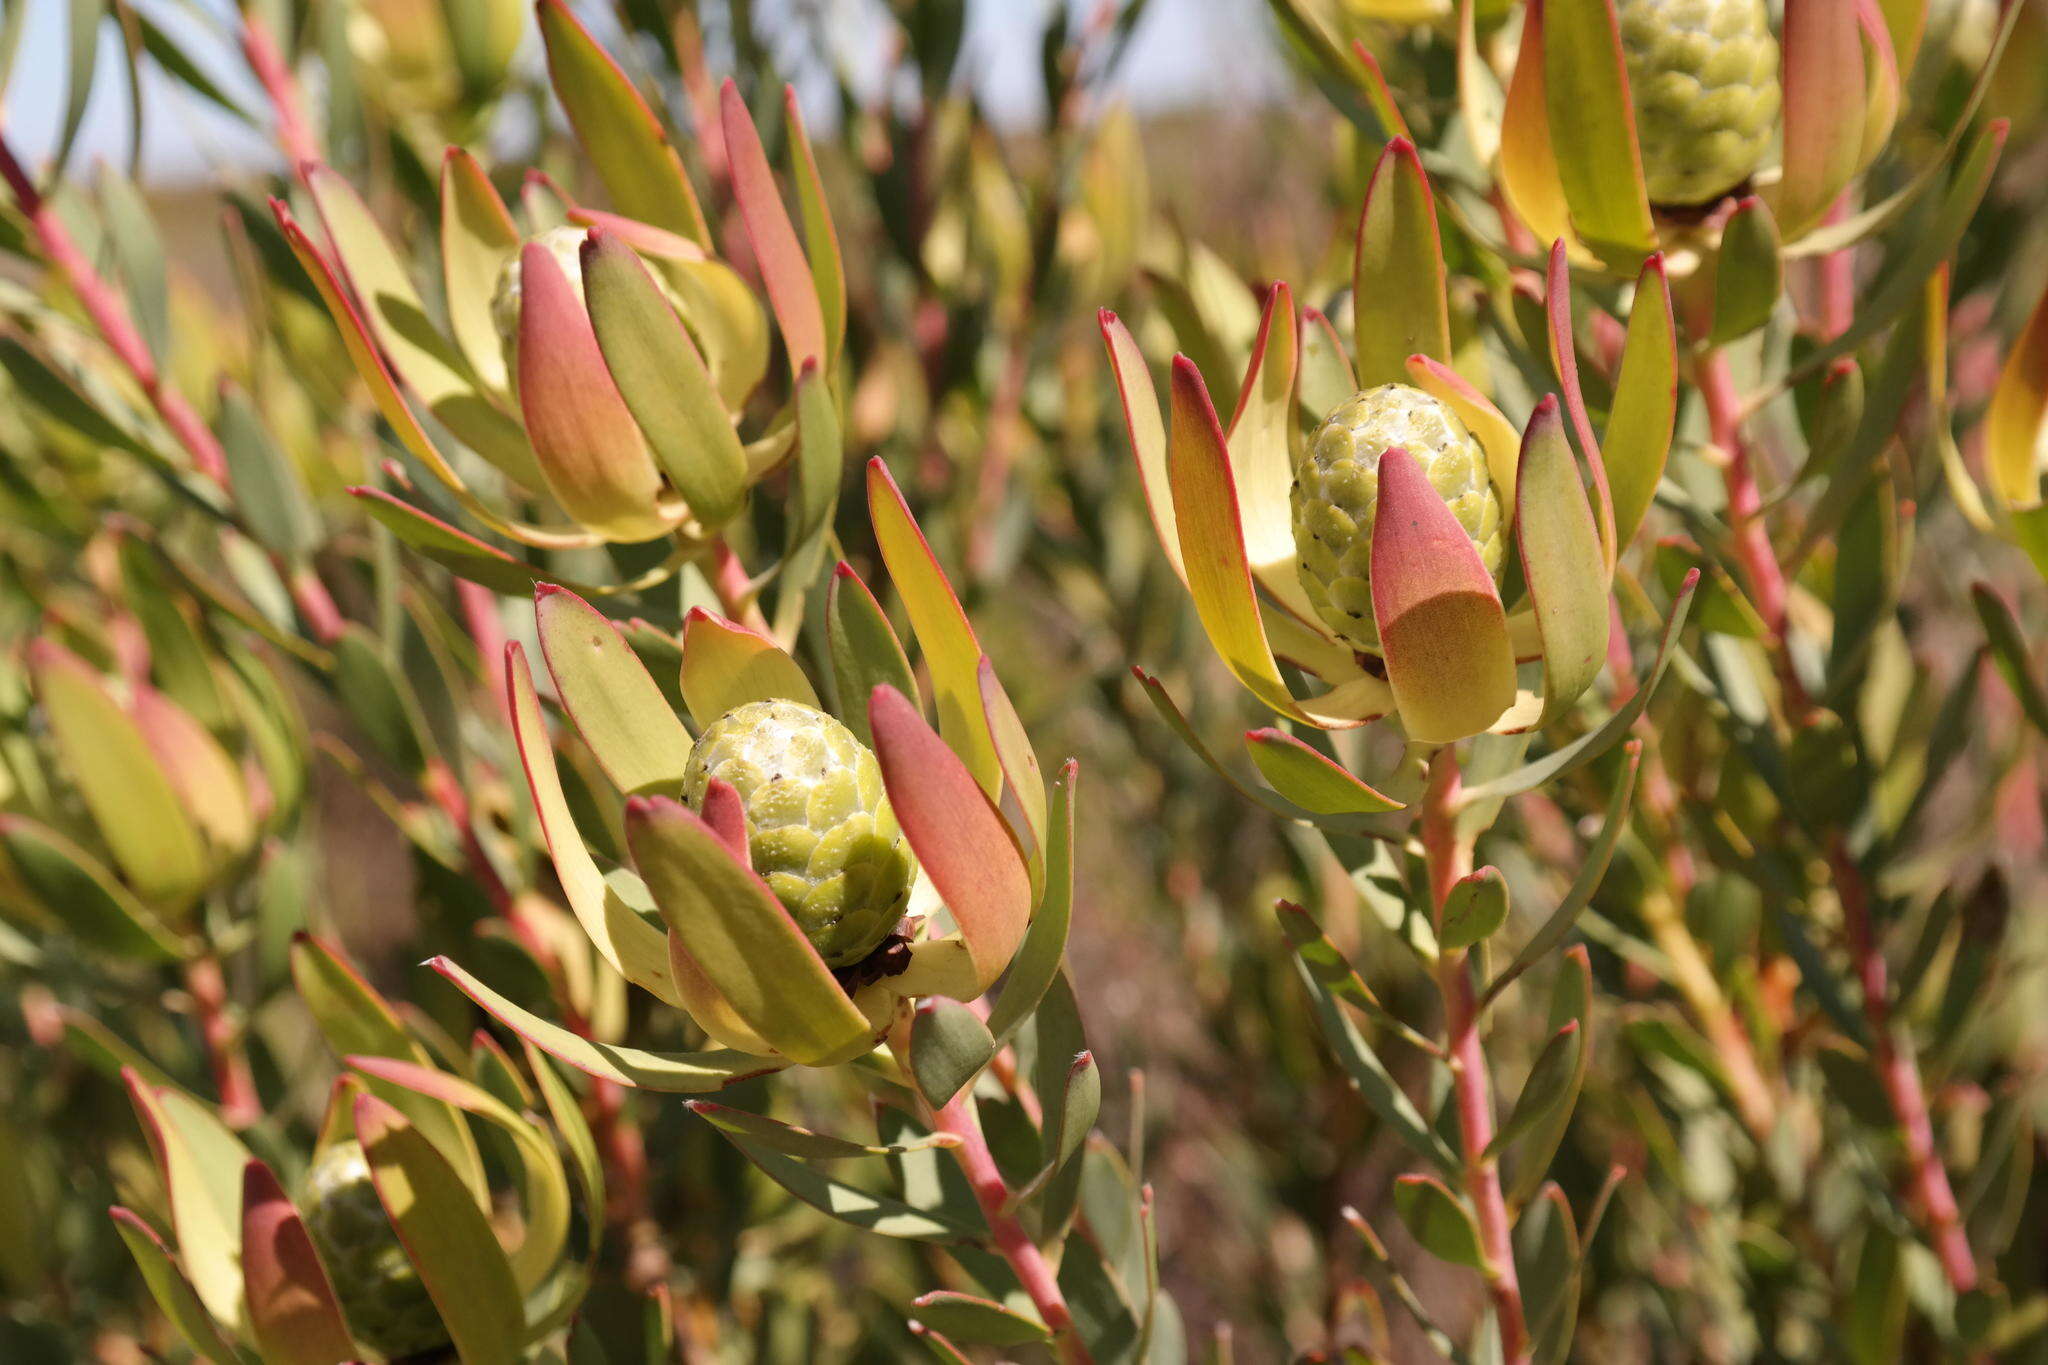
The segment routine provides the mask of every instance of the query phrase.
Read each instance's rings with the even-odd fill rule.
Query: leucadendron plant
[[[511,720],[541,831],[568,903],[602,959],[626,981],[687,1017],[712,1048],[662,1053],[602,1041],[541,1018],[445,956],[431,965],[526,1042],[608,1083],[656,1093],[706,1094],[787,1068],[848,1069],[872,1096],[880,1142],[799,1129],[769,1115],[698,1099],[691,1106],[790,1194],[842,1220],[884,1235],[972,1243],[991,1255],[962,1262],[989,1297],[943,1291],[916,1300],[913,1330],[935,1343],[1047,1344],[1065,1360],[1178,1358],[1178,1316],[1157,1287],[1147,1194],[1121,1157],[1089,1138],[1102,1086],[1061,967],[1073,902],[1072,764],[1049,785],[992,665],[885,465],[867,467],[868,506],[881,556],[910,619],[938,721],[934,729],[904,646],[867,584],[841,563],[825,603],[827,676],[816,681],[768,635],[698,608],[665,653],[680,674],[665,688],[615,624],[567,588],[540,585],[534,625],[551,689],[574,735],[609,781],[624,862],[607,868],[587,844],[568,801],[532,667],[518,642],[505,656]],[[978,1078],[1004,1109],[1006,1152],[1035,1151],[1021,1182],[994,1159],[975,1096]],[[895,1176],[883,1189],[839,1174],[839,1160],[885,1157]],[[957,1160],[964,1187],[930,1168],[942,1151]],[[1084,1206],[1086,1220],[1109,1235],[1072,1236]],[[1037,1121],[1017,1101],[1036,1091]],[[1028,1039],[1029,1070],[1010,1052]]]
[[[546,1056],[528,1045],[523,1066],[481,1032],[465,1056],[438,1059],[335,948],[303,936],[291,949],[291,971],[301,999],[347,1069],[334,1083],[308,1149],[268,1141],[260,1158],[213,1108],[137,1060],[120,1071],[161,1182],[153,1207],[114,1206],[111,1215],[155,1300],[192,1352],[222,1363],[252,1357],[271,1365],[325,1365],[361,1359],[490,1362],[557,1357],[576,1334],[574,1324],[603,1237],[604,1175],[595,1142],[574,1094]]]

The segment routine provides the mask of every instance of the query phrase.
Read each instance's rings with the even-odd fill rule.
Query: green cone
[[[1621,0],[1618,17],[1649,200],[1656,205],[1695,206],[1712,202],[1749,179],[1771,142],[1780,113],[1779,54],[1763,0]]]
[[[1378,641],[1371,600],[1370,553],[1381,456],[1397,446],[1412,455],[1478,547],[1488,573],[1498,575],[1505,552],[1504,520],[1480,444],[1451,409],[1435,397],[1405,384],[1387,384],[1355,395],[1332,412],[1318,428],[1295,472],[1291,503],[1300,581],[1317,612],[1338,635],[1358,649],[1377,651]]]
[[[359,1142],[345,1141],[331,1145],[319,1155],[309,1173],[303,1201],[304,1219],[352,1332],[359,1343],[395,1360],[442,1346],[450,1341],[440,1316],[390,1222],[376,1192],[365,1154]]]
[[[685,767],[684,799],[700,809],[709,779],[715,777],[733,786],[743,802],[753,865],[829,965],[836,968],[857,964],[878,946],[903,916],[915,874],[915,863],[885,794],[880,767],[873,753],[836,719],[800,703],[779,700],[748,703],[727,712],[702,732]]]

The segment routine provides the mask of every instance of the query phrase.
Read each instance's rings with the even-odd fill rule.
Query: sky
[[[1158,108],[1206,100],[1256,101],[1279,87],[1281,69],[1261,0],[1153,0],[1135,35],[1123,91],[1140,108]],[[265,163],[275,158],[264,136],[180,88],[145,61],[142,179],[153,184],[201,179],[223,168]],[[25,30],[5,98],[4,127],[17,152],[34,167],[44,164],[59,140],[67,105],[68,10],[62,0],[10,0],[27,6]],[[1047,0],[971,0],[966,62],[990,111],[999,119],[1027,123],[1037,115],[1037,34]],[[260,107],[260,95],[222,31],[221,17],[232,13],[231,0],[191,0],[186,4],[143,3],[217,83],[250,108]],[[109,24],[101,32],[101,64],[73,154],[75,166],[127,159],[131,124],[127,84],[116,58],[118,38]],[[856,14],[869,0],[817,0],[834,17]],[[572,0],[583,13],[598,10],[587,0]]]

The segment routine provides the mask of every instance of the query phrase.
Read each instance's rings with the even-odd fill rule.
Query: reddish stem
[[[245,8],[240,43],[245,58],[269,99],[276,123],[275,138],[295,169],[320,159],[319,146],[304,116],[296,80],[267,25],[251,10]]]
[[[262,1117],[262,1109],[245,1052],[240,1047],[239,1032],[228,1011],[224,973],[219,959],[209,952],[191,960],[186,967],[186,986],[194,1004],[195,1016],[214,1078],[222,1121],[235,1130],[246,1129]]]
[[[1724,455],[1723,473],[1727,496],[1727,514],[1736,554],[1749,583],[1753,601],[1773,638],[1782,641],[1786,612],[1786,589],[1783,574],[1762,520],[1762,499],[1755,480],[1749,447],[1740,432],[1741,402],[1723,352],[1714,348],[1700,358],[1695,379],[1707,408],[1711,441]]]
[[[5,179],[47,259],[61,274],[110,350],[131,374],[168,429],[191,456],[196,469],[225,487],[228,468],[221,445],[180,392],[167,385],[120,295],[95,270],[54,209],[26,173],[4,136],[0,136],[0,179]]]
[[[453,772],[443,760],[431,759],[422,777],[422,786],[427,796],[455,826],[471,874],[477,881],[498,915],[510,921],[516,919],[514,897],[490,860],[476,834],[467,795]]]
[[[498,665],[505,657],[506,637],[494,592],[468,579],[457,578],[455,583],[458,600],[470,637],[476,648],[491,690],[501,714],[510,723],[511,709],[504,670]]]
[[[764,634],[770,629],[753,595],[751,582],[744,565],[722,536],[711,546],[711,569],[707,576],[728,619]]]
[[[1511,1365],[1527,1365],[1531,1351],[1513,1255],[1511,1229],[1496,1160],[1483,1155],[1494,1139],[1495,1125],[1489,1070],[1480,1033],[1479,1003],[1464,949],[1442,953],[1437,967],[1446,1010],[1446,1057],[1452,1071],[1468,1193],[1477,1216],[1487,1291],[1494,1305],[1503,1359]],[[1446,745],[1431,761],[1428,786],[1422,806],[1421,830],[1432,900],[1438,919],[1453,886],[1472,870],[1471,846],[1457,834],[1455,815],[1462,780],[1454,749]]]
[[[1900,1046],[1891,1021],[1887,964],[1876,940],[1866,881],[1839,833],[1830,835],[1828,857],[1858,973],[1874,1057],[1887,1098],[1901,1132],[1913,1197],[1926,1224],[1926,1231],[1951,1286],[1959,1294],[1968,1293],[1978,1285],[1978,1271],[1947,1172],[1939,1156],[1917,1062],[1910,1048]]]
[[[990,1228],[993,1241],[1017,1277],[1045,1325],[1053,1332],[1062,1360],[1068,1365],[1093,1365],[1092,1355],[1073,1329],[1073,1319],[1051,1266],[1008,1206],[1011,1193],[985,1140],[972,1097],[964,1090],[945,1105],[931,1112],[934,1130],[960,1139],[954,1153]]]
[[[1846,331],[1853,321],[1855,306],[1854,246],[1849,246],[1823,254],[1817,265],[1818,279],[1819,327],[1825,337],[1832,338]],[[1830,209],[1824,221],[1830,225],[1846,218],[1851,210],[1851,191],[1845,190]]]

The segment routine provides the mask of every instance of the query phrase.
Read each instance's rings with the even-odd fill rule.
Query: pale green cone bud
[[[1748,180],[1771,143],[1780,111],[1779,54],[1763,0],[1621,0],[1618,16],[1648,196],[1654,205],[1693,206],[1711,203]]]
[[[701,810],[708,781],[714,777],[734,787],[744,808],[752,864],[831,968],[856,965],[882,943],[904,914],[917,867],[888,801],[876,756],[837,719],[791,700],[749,702],[728,712],[703,730],[686,764],[682,791],[687,804]]]
[[[1505,526],[1500,503],[1489,478],[1485,452],[1453,410],[1433,396],[1404,384],[1387,384],[1357,394],[1339,406],[1318,427],[1296,469],[1291,500],[1299,579],[1312,605],[1330,628],[1355,648],[1377,652],[1378,642],[1371,597],[1370,553],[1379,486],[1379,461],[1388,449],[1404,448],[1415,460],[1476,545],[1488,573],[1497,577],[1505,556]]]
[[[491,315],[505,358],[510,383],[516,385],[518,372],[517,352],[523,294],[521,252],[514,251],[499,272],[490,305]],[[559,265],[581,302],[585,299],[580,250],[589,233],[586,227],[570,225],[550,228],[530,238],[530,242],[545,247]]]
[[[303,1200],[304,1220],[352,1332],[359,1343],[395,1360],[446,1345],[450,1340],[440,1315],[391,1224],[376,1191],[364,1150],[355,1140],[335,1143],[320,1153],[309,1172]]]

